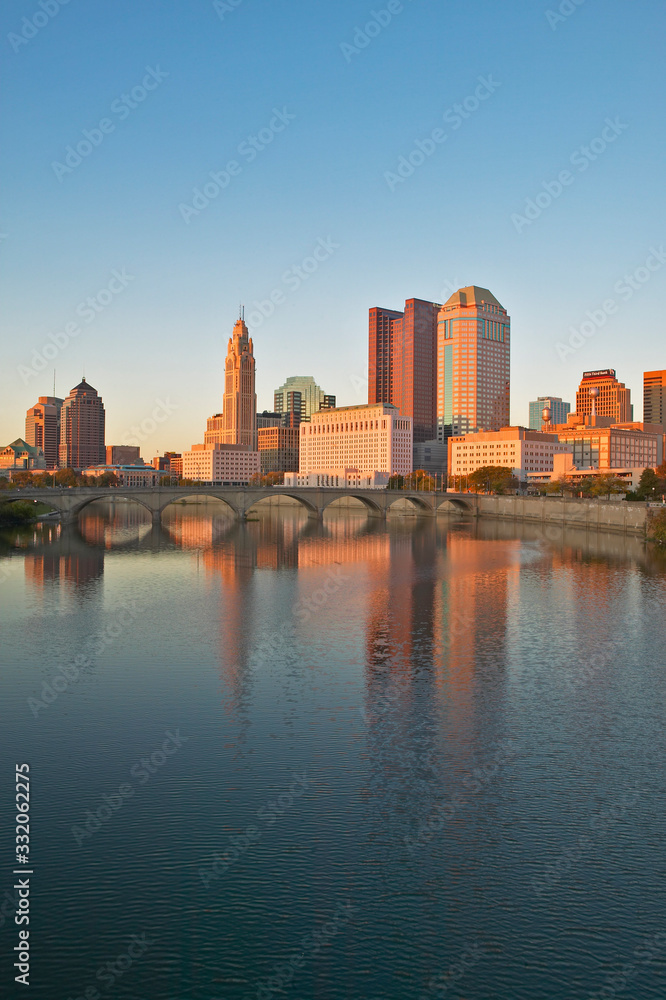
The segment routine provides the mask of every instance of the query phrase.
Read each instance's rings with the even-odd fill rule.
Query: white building
[[[315,473],[285,473],[284,480],[284,487],[314,487],[356,489],[375,489],[386,488],[389,476],[386,472],[361,473],[358,469],[341,469]]]
[[[510,468],[519,481],[524,481],[529,473],[551,473],[553,469],[553,455],[571,451],[566,443],[560,442],[556,434],[544,433],[517,426],[502,428],[498,431],[485,431],[449,438],[448,443],[449,454],[448,473],[450,477],[465,477],[482,467],[490,466]]]
[[[377,473],[406,475],[412,471],[413,419],[401,415],[396,407],[390,404],[378,404],[341,407],[325,410],[312,414],[311,421],[300,424],[299,476],[313,474],[338,476],[352,472],[358,477],[368,476],[375,477]]]
[[[183,468],[182,473],[183,478],[215,485],[246,485],[252,476],[260,473],[260,452],[249,450],[245,445],[195,444],[190,451],[182,453]]]

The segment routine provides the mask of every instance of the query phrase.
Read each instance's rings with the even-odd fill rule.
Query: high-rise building
[[[47,469],[54,469],[58,467],[58,454],[60,435],[60,418],[63,399],[53,396],[39,396],[37,404],[27,409],[25,424],[25,439],[26,443],[43,451]]]
[[[84,379],[72,389],[62,405],[60,427],[59,464],[61,468],[81,469],[94,465],[105,464],[105,413],[102,399],[94,388]]]
[[[106,445],[106,464],[127,466],[143,464],[140,455],[140,450],[139,446],[120,445]]]
[[[666,434],[666,370],[644,372],[643,419],[645,423],[657,424],[662,425]]]
[[[567,421],[567,417],[571,410],[571,404],[567,402],[563,401],[561,397],[549,397],[538,397],[537,400],[529,402],[529,429],[539,431],[543,429],[544,422],[542,415],[544,408],[549,408],[551,412],[549,424],[565,424]]]
[[[316,384],[314,378],[310,376],[293,376],[287,378],[283,385],[276,389],[274,393],[274,410],[279,413],[293,412],[296,405],[296,398],[291,395],[291,407],[289,401],[291,393],[300,393],[301,399],[301,420],[309,420],[312,415],[324,407],[325,402],[328,401],[328,406],[335,405],[335,396],[331,396],[324,393],[320,386]]]
[[[262,473],[298,471],[299,463],[299,423],[292,426],[266,427],[258,430],[258,445]]]
[[[437,318],[440,304],[413,298],[406,300],[403,312],[373,307],[369,313],[368,404],[389,403],[397,407],[401,414],[412,417],[415,443],[434,439],[436,410],[435,381],[437,334]]]
[[[591,416],[594,408],[596,416],[612,418],[616,423],[624,423],[633,421],[633,407],[631,403],[631,392],[625,385],[617,380],[615,369],[585,371],[576,394],[576,414],[583,416]],[[590,389],[597,390],[596,394],[590,394]]]
[[[460,435],[479,430],[497,430],[509,424],[510,404],[510,318],[506,310],[489,290],[476,286],[468,286],[455,292],[439,310],[437,340],[437,438],[442,441],[453,435]]]
[[[255,452],[257,447],[256,404],[255,381],[255,360],[253,354],[253,342],[243,318],[239,318],[235,323],[232,335],[229,339],[225,368],[225,386],[221,430],[221,439],[216,443],[234,445],[242,445]]]

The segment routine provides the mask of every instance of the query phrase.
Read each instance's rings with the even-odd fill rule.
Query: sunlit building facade
[[[643,390],[643,420],[647,423],[661,425],[666,434],[666,370],[644,371]]]
[[[74,387],[62,404],[60,425],[59,464],[61,468],[71,468],[78,470],[91,466],[105,463],[105,412],[102,399],[94,388],[83,378],[80,384]]]
[[[618,382],[615,369],[584,371],[576,396],[576,414],[584,417],[591,416],[593,412],[599,417],[607,417],[618,423],[629,422],[633,420],[633,407],[631,403],[631,393],[624,383]],[[589,391],[593,389],[598,391],[596,396]]]
[[[63,399],[53,396],[40,396],[37,403],[27,410],[25,422],[25,441],[30,445],[43,451],[47,469],[56,469],[58,465],[60,434],[60,418]]]
[[[440,304],[413,298],[407,300],[402,312],[375,307],[369,309],[368,404],[389,403],[397,407],[401,414],[413,418],[413,439],[416,443],[431,440],[435,437],[435,371],[437,336],[437,320]]]
[[[223,405],[223,414],[210,419],[220,421],[215,430],[219,433],[216,441],[209,440],[205,443],[243,446],[253,451],[257,449],[256,401],[255,384],[255,361],[253,353],[253,342],[243,318],[239,318],[235,323],[232,336],[229,340],[225,365],[225,385]]]
[[[389,474],[407,474],[412,471],[412,418],[402,415],[392,404],[369,404],[367,405],[342,407],[313,414],[311,421],[300,424],[299,473],[320,473],[332,470],[354,469],[361,473],[385,472]]]
[[[476,286],[468,286],[455,292],[439,311],[437,325],[436,418],[438,439],[444,441],[450,437],[479,430],[496,431],[510,423],[510,318],[506,310],[489,290]]]
[[[479,432],[448,438],[449,457],[448,468],[450,477],[463,479],[480,468],[493,466],[510,468],[519,481],[523,481],[529,472],[550,473],[553,469],[553,458],[555,454],[567,452],[567,443],[561,443],[556,433],[544,433],[519,426],[507,426],[498,431]]]
[[[191,450],[182,453],[182,475],[185,479],[217,485],[246,485],[252,477],[260,472],[260,453],[243,445],[195,444]]]

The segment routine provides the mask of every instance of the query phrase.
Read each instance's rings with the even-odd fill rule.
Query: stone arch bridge
[[[151,515],[153,523],[158,523],[165,508],[174,503],[189,497],[212,498],[223,501],[238,519],[244,520],[250,510],[260,502],[285,496],[298,501],[312,518],[321,519],[325,510],[335,501],[345,498],[354,498],[362,503],[370,516],[384,518],[392,506],[399,500],[408,500],[417,513],[433,517],[440,508],[446,510],[458,509],[463,512],[476,514],[478,501],[475,495],[423,491],[317,488],[255,488],[200,486],[181,487],[123,487],[25,488],[3,491],[0,495],[0,504],[18,500],[43,502],[61,514],[61,523],[74,523],[83,509],[95,500],[131,500],[144,507]]]

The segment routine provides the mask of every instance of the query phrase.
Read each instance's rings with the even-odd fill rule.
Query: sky
[[[24,435],[25,410],[53,388],[63,397],[84,375],[105,400],[107,443],[139,442],[144,459],[202,441],[206,418],[222,409],[225,349],[242,302],[254,344],[259,409],[273,409],[273,390],[291,375],[310,375],[342,405],[367,402],[367,326],[371,306],[401,309],[407,297],[443,302],[461,285],[488,287],[512,316],[511,422],[527,424],[529,399],[552,394],[572,401],[583,370],[612,368],[631,389],[636,419],[642,419],[642,372],[666,367],[663,304],[666,274],[663,71],[666,10],[661,0],[449,0],[169,0],[137,4],[134,0],[7,0],[0,13],[3,77],[0,228],[2,337],[0,444]]]

